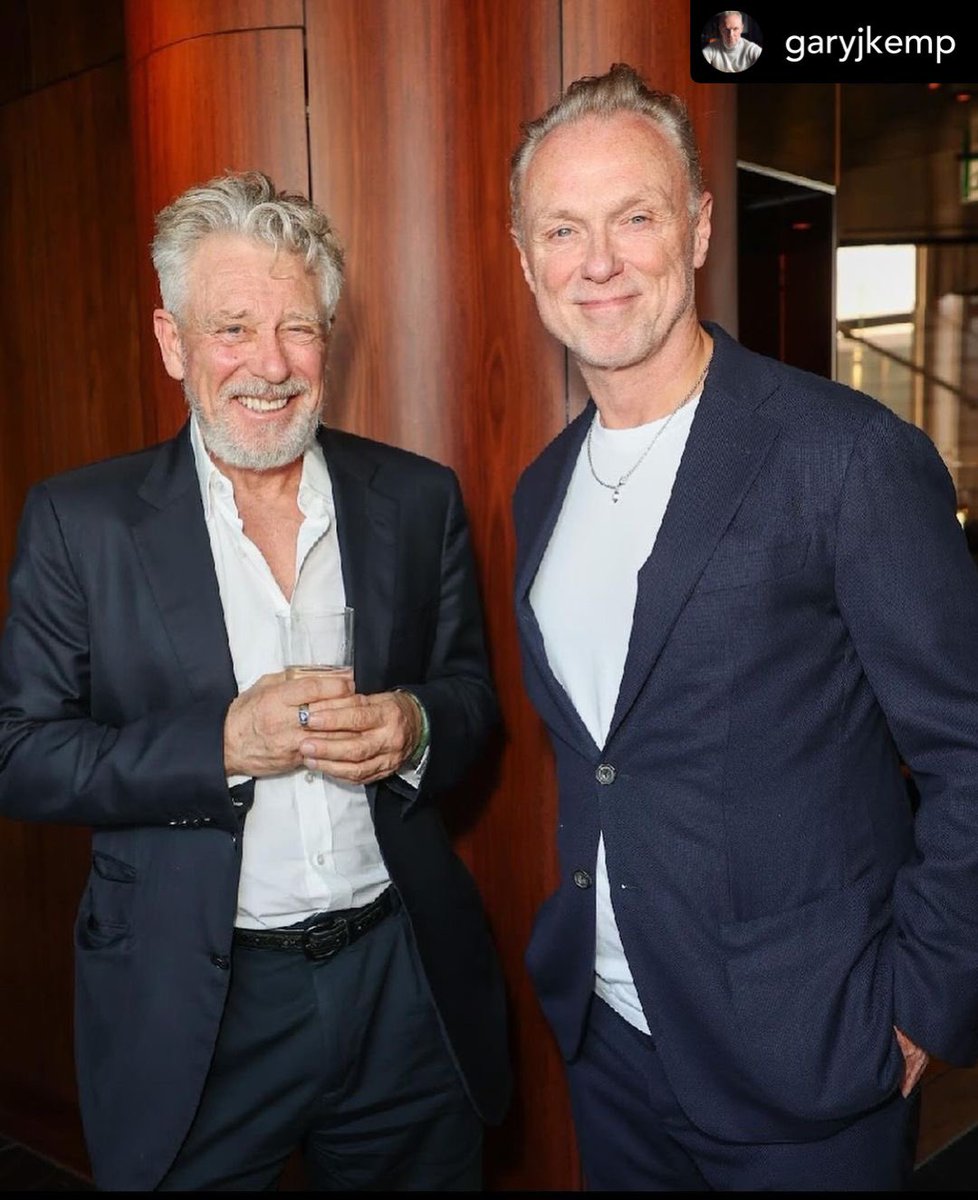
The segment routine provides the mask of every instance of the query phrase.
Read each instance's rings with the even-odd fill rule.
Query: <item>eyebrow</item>
[[[282,323],[297,322],[319,325],[323,324],[322,318],[318,312],[313,313],[308,311],[296,310],[291,310],[283,315]]]
[[[631,209],[637,207],[649,208],[655,211],[661,211],[664,207],[661,201],[647,193],[634,193],[626,198],[611,211],[611,217],[619,216]],[[572,211],[565,208],[542,211],[533,221],[533,227],[566,220],[571,221],[581,219]]]

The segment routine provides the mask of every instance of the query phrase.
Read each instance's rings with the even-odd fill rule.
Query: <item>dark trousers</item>
[[[573,1114],[588,1190],[728,1191],[864,1191],[908,1189],[911,1177],[916,1143],[919,1095],[906,1100],[899,1095],[824,1140],[800,1143],[747,1144],[723,1142],[706,1134],[688,1120],[670,1087],[651,1038],[633,1027],[595,996],[582,1052],[568,1068]]]
[[[197,1114],[185,1142],[159,1190],[261,1190],[274,1188],[292,1151],[301,1148],[311,1190],[478,1190],[481,1185],[482,1125],[466,1095],[449,1052],[417,960],[405,914],[400,908],[375,928],[328,960],[313,962],[300,952],[235,947],[230,990],[214,1058]]]

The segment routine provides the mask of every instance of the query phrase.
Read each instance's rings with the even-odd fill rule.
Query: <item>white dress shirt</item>
[[[591,434],[594,466],[601,479],[612,483],[633,466],[654,437],[651,450],[621,488],[619,502],[591,476],[586,441],[580,451],[554,531],[530,591],[530,600],[542,633],[549,664],[600,750],[605,745],[620,689],[634,617],[638,572],[651,552],[666,509],[699,398],[699,392],[672,417],[629,429],[606,429],[596,413]],[[596,931],[595,992],[635,1027],[650,1032],[630,971],[613,910],[602,834],[599,841],[595,875]]]
[[[245,928],[270,928],[291,925],[317,912],[358,907],[373,901],[390,882],[377,842],[364,787],[300,769],[286,774],[255,780],[254,802],[245,822],[236,924]],[[284,670],[285,659],[276,617],[291,610],[259,548],[245,535],[230,483],[206,452],[196,419],[191,420],[191,438],[237,686],[242,692],[264,674]],[[294,603],[313,597],[325,607],[343,607],[345,600],[331,482],[319,444],[305,453],[297,501],[304,518],[297,537]]]

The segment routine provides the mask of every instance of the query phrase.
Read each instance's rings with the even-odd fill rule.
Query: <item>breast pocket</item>
[[[763,545],[738,544],[726,541],[721,544],[708,563],[696,589],[698,593],[757,585],[797,573],[803,569],[808,555],[811,540],[810,536]]]

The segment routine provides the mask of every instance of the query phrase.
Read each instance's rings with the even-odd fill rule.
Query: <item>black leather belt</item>
[[[388,887],[375,901],[360,908],[318,915],[308,924],[281,929],[262,929],[258,930],[234,928],[234,944],[244,947],[302,952],[311,960],[328,959],[360,938],[396,909],[397,901],[393,887]]]

